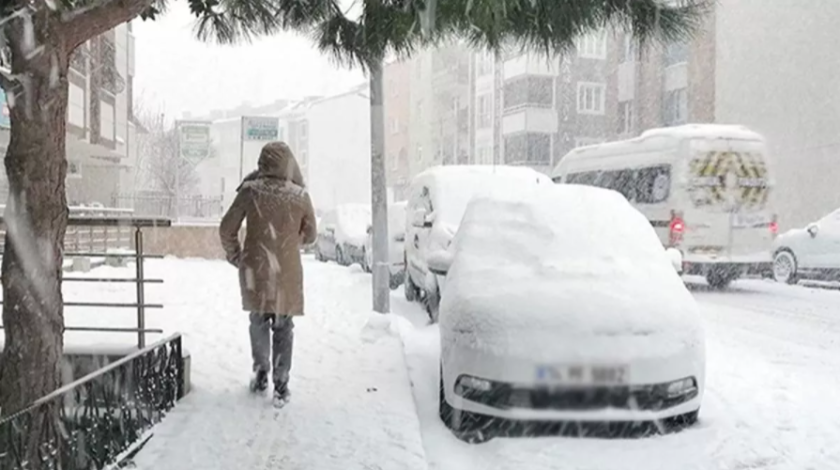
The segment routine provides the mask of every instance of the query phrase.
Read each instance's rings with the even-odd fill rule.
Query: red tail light
[[[778,235],[778,229],[779,229],[776,215],[774,215],[772,220],[769,225],[769,228],[772,235],[774,237]]]
[[[681,214],[676,213],[672,211],[671,219],[669,225],[669,245],[674,246],[679,245],[682,240],[685,229],[685,224]]]

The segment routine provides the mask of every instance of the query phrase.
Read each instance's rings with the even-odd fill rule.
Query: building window
[[[396,134],[400,132],[399,119],[395,118],[391,120],[391,130],[392,134]]]
[[[577,48],[579,57],[593,59],[606,59],[607,40],[606,31],[599,31],[588,34],[580,38],[577,42]]]
[[[583,82],[578,82],[578,100],[577,111],[581,114],[588,114],[603,115],[605,108],[605,84],[601,83]]]
[[[478,97],[478,118],[477,127],[481,129],[492,127],[492,112],[491,97],[489,93],[487,94],[483,94]]]
[[[663,103],[663,121],[666,126],[671,126],[685,124],[688,118],[688,100],[687,89],[683,88],[681,89],[673,90],[666,93]]]
[[[620,63],[634,62],[636,58],[636,46],[631,34],[630,33],[624,35],[622,46],[620,53]]]
[[[618,134],[627,134],[632,132],[634,115],[633,108],[633,101],[624,101],[619,103],[618,108],[618,116],[619,120],[618,129]]]
[[[508,163],[513,163],[535,165],[551,165],[551,135],[542,133],[521,133],[504,137],[504,149],[505,161]]]
[[[554,81],[553,77],[541,77],[527,76],[504,83],[503,98],[504,109],[507,110],[523,106],[527,106],[551,108],[553,105],[553,93]]]
[[[680,41],[667,44],[663,56],[664,62],[666,67],[688,62],[689,50],[688,42]]]
[[[306,139],[307,137],[308,130],[308,126],[306,121],[301,121],[299,125],[299,137],[302,139]]]
[[[100,134],[101,138],[110,141],[115,141],[115,108],[111,104],[101,101],[100,104]]]
[[[423,116],[423,103],[422,99],[417,101],[416,108],[417,120],[418,122],[422,122]]]
[[[493,151],[492,147],[485,144],[478,147],[476,164],[493,164]]]

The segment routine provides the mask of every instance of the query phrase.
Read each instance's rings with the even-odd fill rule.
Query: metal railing
[[[40,399],[24,410],[0,419],[0,469],[22,470],[31,468],[73,470],[101,469],[117,460],[126,451],[131,454],[139,450],[146,441],[138,442],[147,430],[160,421],[185,393],[185,362],[183,356],[181,334],[175,334],[127,356],[74,382],[68,384]]]
[[[132,235],[130,227],[112,227],[106,226],[102,227],[90,226],[84,227],[68,226],[65,236],[65,249],[77,252],[85,251],[90,252],[105,251],[117,249],[130,249],[132,240]],[[131,217],[134,209],[78,206],[69,206],[70,217]],[[0,229],[0,252],[3,248],[5,240],[5,230]],[[0,215],[5,211],[5,205],[0,204]]]
[[[61,282],[134,283],[136,288],[136,302],[127,303],[113,302],[63,302],[64,307],[103,308],[136,308],[136,328],[118,327],[64,327],[65,331],[97,332],[136,333],[138,350],[144,348],[146,343],[145,337],[147,333],[161,334],[164,330],[147,328],[145,318],[146,309],[161,309],[164,305],[146,303],[145,290],[146,284],[163,284],[163,279],[149,279],[145,277],[144,260],[149,259],[162,259],[163,255],[151,255],[144,252],[143,228],[154,227],[171,227],[171,221],[167,219],[157,219],[126,217],[70,217],[67,227],[105,227],[134,229],[134,251],[121,253],[88,251],[76,252],[65,252],[64,257],[89,257],[133,259],[135,263],[135,277],[129,278],[73,277],[64,276]],[[0,224],[5,224],[1,217]]]
[[[176,197],[163,194],[117,194],[112,197],[112,205],[119,207],[134,207],[134,214],[153,217],[181,217],[197,219],[209,219],[220,218],[222,214],[222,197],[194,196],[183,196],[178,198],[176,209]]]

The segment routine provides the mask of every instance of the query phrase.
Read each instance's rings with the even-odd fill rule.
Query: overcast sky
[[[185,111],[199,116],[215,109],[233,108],[246,100],[256,105],[284,98],[294,99],[309,95],[326,95],[340,92],[365,80],[361,71],[338,67],[315,49],[307,38],[289,34],[283,34],[236,46],[222,46],[199,42],[193,35],[194,21],[188,10],[186,1],[170,2],[171,10],[155,21],[136,20],[133,24],[136,44],[136,56],[135,99],[141,108],[158,108],[170,118],[180,118]]]

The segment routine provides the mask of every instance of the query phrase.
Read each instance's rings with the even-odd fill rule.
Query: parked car
[[[362,204],[342,204],[325,214],[319,226],[319,234],[315,253],[316,259],[324,262],[332,260],[343,266],[349,266],[356,263],[364,266],[365,254],[365,242],[367,235],[367,228],[370,224],[371,216],[370,206]]]
[[[790,230],[775,239],[774,248],[773,276],[777,281],[795,285],[800,280],[813,280],[840,281],[840,208],[806,227]]]
[[[390,284],[391,289],[395,289],[403,282],[405,270],[404,255],[404,247],[406,219],[406,201],[401,201],[391,204],[388,208],[388,232],[389,236]],[[365,252],[366,258],[363,267],[365,271],[370,272],[373,266],[372,255],[372,227],[369,227],[365,245]]]
[[[698,308],[646,218],[615,191],[579,185],[534,186],[495,192],[472,199],[451,246],[429,255],[430,269],[446,278],[440,310],[440,418],[458,437],[472,442],[491,438],[499,422],[555,421],[597,424],[654,422],[667,430],[688,425],[697,421],[705,383],[705,339]]]
[[[407,209],[405,255],[406,273],[404,285],[406,300],[423,300],[432,321],[436,321],[440,295],[438,284],[439,278],[428,270],[426,257],[428,253],[448,246],[456,232],[468,203],[477,194],[489,189],[502,187],[521,188],[538,185],[552,185],[550,178],[534,170],[523,167],[471,165],[467,166],[452,165],[433,167],[416,176],[411,184]]]

